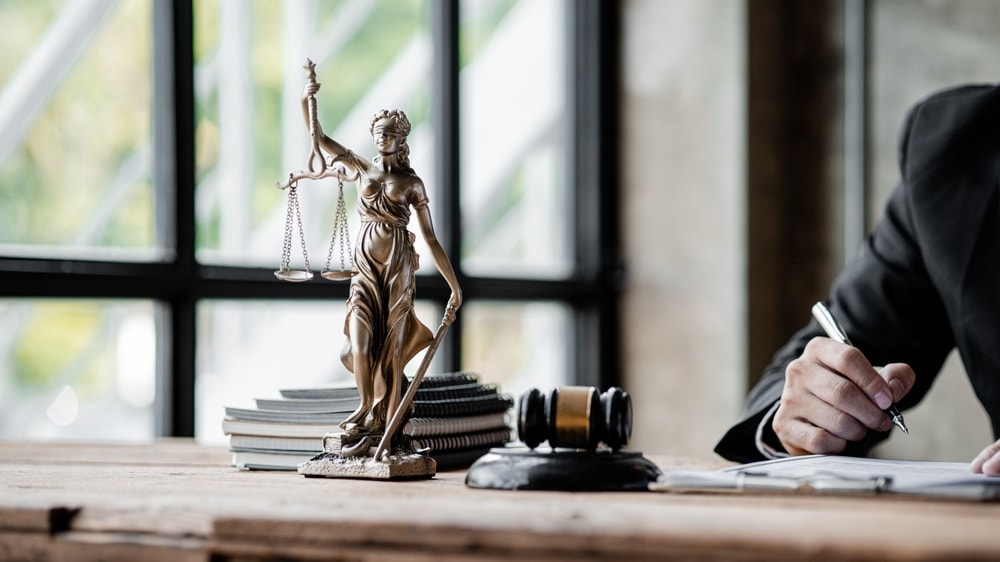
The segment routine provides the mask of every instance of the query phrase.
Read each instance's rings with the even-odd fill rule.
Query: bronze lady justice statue
[[[383,110],[372,116],[370,131],[378,155],[370,161],[356,154],[325,134],[315,113],[315,94],[320,89],[311,67],[307,66],[311,76],[302,98],[303,115],[313,135],[314,155],[321,147],[325,164],[343,166],[336,171],[348,180],[357,180],[358,202],[361,225],[353,250],[353,268],[344,329],[347,339],[341,353],[341,361],[355,377],[361,400],[360,406],[340,425],[344,430],[342,454],[348,456],[364,454],[385,432],[388,420],[400,407],[404,365],[432,342],[432,333],[414,314],[415,272],[418,268],[418,257],[413,246],[414,236],[407,228],[412,212],[416,217],[421,234],[429,247],[434,264],[452,290],[442,321],[443,328],[451,324],[463,299],[455,272],[434,231],[424,185],[409,164],[407,139],[411,126],[405,114],[399,110]]]

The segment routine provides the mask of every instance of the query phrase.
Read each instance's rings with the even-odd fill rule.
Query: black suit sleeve
[[[902,183],[896,187],[888,200],[884,215],[855,259],[837,276],[827,302],[857,347],[863,351],[873,365],[901,362],[910,364],[917,373],[917,381],[913,389],[899,405],[903,409],[912,406],[925,395],[948,353],[955,346],[944,307],[924,264],[918,236],[914,226],[912,193],[907,184],[910,155],[926,153],[925,144],[936,142],[947,136],[947,131],[936,130],[926,138],[913,138],[911,134],[921,116],[921,106],[917,105],[910,113],[902,130],[899,146]],[[714,450],[725,458],[739,462],[764,460],[755,443],[755,433],[765,413],[781,396],[787,364],[800,355],[809,340],[824,334],[814,320],[791,338],[775,355],[757,385],[751,390],[738,423],[728,430]],[[864,456],[872,446],[886,437],[886,433],[870,432],[864,441],[850,444],[844,454]]]

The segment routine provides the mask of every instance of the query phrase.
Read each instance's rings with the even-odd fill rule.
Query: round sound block
[[[646,491],[649,482],[655,481],[660,473],[658,467],[639,453],[626,451],[540,450],[517,447],[513,448],[495,448],[475,462],[468,470],[465,481],[467,487],[518,490],[600,491]]]

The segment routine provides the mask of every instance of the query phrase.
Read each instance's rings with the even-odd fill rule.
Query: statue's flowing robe
[[[353,254],[355,274],[352,278],[344,330],[347,340],[341,354],[344,365],[353,373],[353,351],[351,347],[351,322],[358,321],[370,332],[372,345],[368,353],[374,385],[374,410],[376,418],[386,419],[385,405],[391,393],[399,393],[403,366],[421,350],[428,346],[432,338],[432,332],[416,316],[413,309],[415,290],[415,273],[418,267],[418,257],[414,248],[414,235],[407,230],[410,216],[410,202],[392,200],[383,183],[363,176],[359,188],[359,210],[361,225]],[[413,204],[418,208],[426,206],[427,202],[425,197]]]

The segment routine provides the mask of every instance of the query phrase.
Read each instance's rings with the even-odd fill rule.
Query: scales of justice
[[[319,276],[329,280],[351,282],[344,328],[346,339],[340,355],[342,363],[355,377],[360,397],[360,407],[340,424],[343,432],[324,436],[324,452],[299,466],[298,472],[307,476],[382,479],[433,477],[437,463],[424,451],[415,451],[402,429],[412,412],[413,397],[439,345],[463,302],[456,274],[435,235],[424,184],[410,166],[407,139],[411,125],[401,110],[381,110],[372,117],[370,130],[377,155],[369,161],[324,134],[318,116],[316,98],[320,85],[316,80],[315,63],[306,60],[307,82],[302,99],[303,114],[312,139],[307,171],[292,172],[278,188],[289,192],[282,257],[276,277],[284,281],[303,282],[313,278],[306,251],[297,189],[301,180],[338,179],[338,197],[327,261]],[[433,333],[414,315],[415,273],[419,266],[413,243],[416,236],[408,230],[411,217],[415,218],[436,267],[452,290],[439,328]],[[352,246],[349,236],[343,182],[357,182],[360,230]],[[413,379],[403,395],[404,367],[419,351],[427,349]],[[293,233],[297,228],[306,269],[296,270],[290,267]],[[339,245],[340,268],[332,268],[333,255]]]

